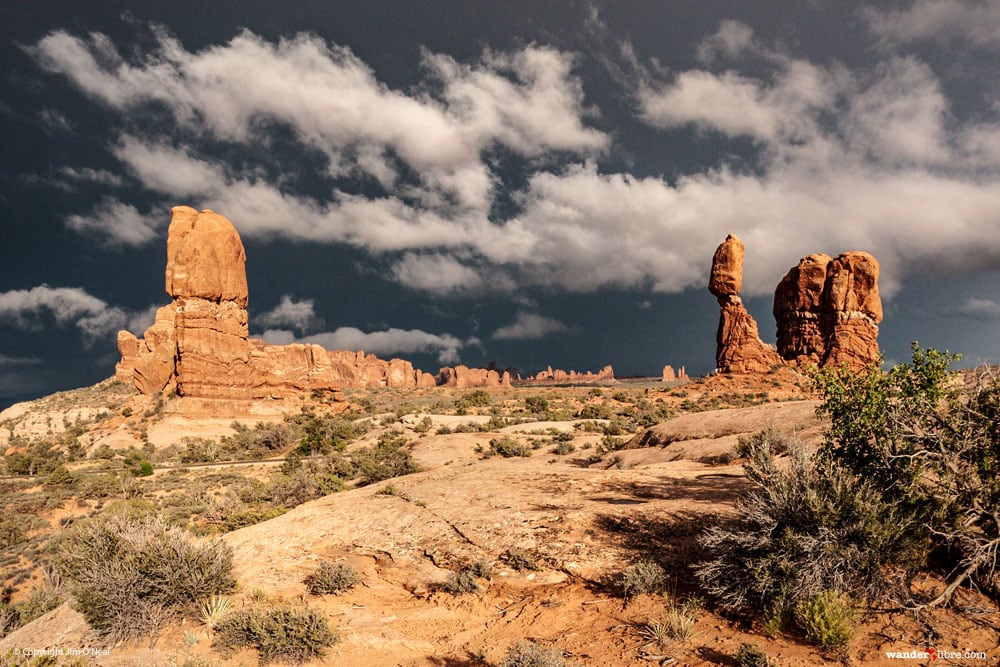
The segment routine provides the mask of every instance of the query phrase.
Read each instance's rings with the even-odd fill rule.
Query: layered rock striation
[[[739,238],[730,233],[714,254],[709,283],[709,291],[717,298],[720,308],[720,318],[717,336],[716,367],[722,373],[764,373],[782,362],[775,349],[760,340],[757,323],[746,309],[739,294],[742,286],[743,266],[745,246]]]
[[[248,337],[248,292],[245,268],[245,251],[237,231],[227,219],[211,211],[198,212],[187,206],[174,207],[168,234],[165,284],[173,303],[158,309],[154,322],[141,339],[124,330],[117,335],[121,359],[116,368],[116,378],[133,383],[143,393],[150,394],[174,387],[180,395],[200,398],[240,400],[282,397],[303,391],[376,386],[399,387],[436,386],[435,376],[415,369],[410,362],[400,359],[384,360],[355,351],[328,351],[318,345],[300,344],[276,346]]]
[[[814,254],[803,258],[785,276],[776,288],[773,310],[777,323],[777,352],[786,360],[825,366],[845,365],[855,367],[878,363],[880,356],[877,339],[883,312],[878,286],[880,268],[876,259],[868,253],[853,250],[833,258],[823,254]]]

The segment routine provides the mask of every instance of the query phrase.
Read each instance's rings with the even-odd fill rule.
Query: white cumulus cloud
[[[128,328],[139,334],[152,322],[155,306],[142,311],[130,311],[111,305],[78,287],[51,287],[45,284],[26,290],[12,290],[0,293],[0,323],[5,323],[29,331],[36,330],[43,326],[45,315],[49,316],[60,326],[73,325],[79,330],[88,345],[112,335],[118,330]]]
[[[530,340],[543,338],[549,334],[565,331],[568,327],[560,321],[537,314],[520,311],[513,323],[499,328],[493,333],[492,340]]]
[[[886,10],[874,7],[868,8],[865,13],[874,32],[894,41],[905,42],[931,39],[956,38],[982,46],[993,48],[1000,46],[1000,5],[993,0],[918,0],[907,8]]]
[[[340,327],[334,331],[315,334],[298,339],[294,342],[314,343],[330,350],[361,350],[379,355],[426,353],[436,354],[439,361],[446,364],[454,364],[460,360],[460,351],[468,343],[450,334],[432,334],[419,329],[407,330],[392,328],[382,331],[366,332],[354,327]]]
[[[315,315],[314,299],[304,299],[298,302],[289,295],[283,295],[278,303],[273,309],[255,316],[253,321],[257,324],[274,329],[281,327],[290,327],[303,334],[323,325],[321,320]]]

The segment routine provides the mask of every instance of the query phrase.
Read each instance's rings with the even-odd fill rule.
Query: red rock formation
[[[685,367],[681,366],[679,370],[675,371],[673,367],[669,364],[664,366],[662,373],[662,382],[668,382],[680,380],[685,380],[689,379],[686,373]]]
[[[435,386],[434,376],[414,369],[410,362],[398,359],[386,361],[362,352],[328,351],[317,345],[295,344],[277,347],[248,337],[246,305],[248,301],[244,248],[235,227],[223,217],[207,210],[200,213],[188,207],[175,207],[168,233],[168,255],[165,276],[166,290],[174,302],[158,310],[154,323],[140,340],[126,330],[118,333],[118,345],[122,358],[116,367],[116,378],[133,382],[142,393],[151,394],[175,385],[180,395],[199,398],[239,400],[280,397],[293,393],[318,389],[334,390],[341,387],[400,387]]]
[[[720,319],[717,337],[716,366],[721,373],[760,373],[768,371],[775,365],[781,363],[781,359],[773,348],[760,340],[756,322],[745,308],[739,295],[742,283],[742,268],[745,251],[744,243],[731,233],[715,252],[709,282],[709,291],[716,296],[720,306]]]
[[[484,368],[470,368],[460,365],[453,368],[447,367],[440,369],[436,379],[437,385],[461,388],[471,388],[475,387],[484,388],[506,386],[510,386],[511,380],[510,374],[506,371],[502,374],[496,370]]]
[[[773,311],[778,325],[778,351],[783,358],[801,363],[811,363],[823,366],[836,366],[844,364],[854,368],[879,361],[878,326],[883,314],[878,287],[879,264],[870,254],[856,251],[844,253],[833,259],[823,254],[808,255],[786,274],[776,289]]]
[[[596,373],[591,371],[579,372],[574,370],[566,371],[558,369],[554,369],[550,366],[545,370],[539,372],[533,376],[529,376],[521,380],[522,383],[531,384],[576,384],[611,381],[615,379],[612,365],[606,365]]]

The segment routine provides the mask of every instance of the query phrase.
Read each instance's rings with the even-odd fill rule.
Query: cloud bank
[[[113,306],[77,287],[51,287],[44,284],[27,290],[12,290],[0,293],[0,324],[5,324],[27,331],[37,331],[44,327],[48,316],[59,326],[75,326],[81,333],[85,343],[90,346],[122,329],[127,329],[139,334],[152,324],[157,306],[153,306],[141,311],[129,311]]]
[[[41,67],[67,78],[92,99],[125,117],[157,104],[168,111],[178,131],[170,138],[137,126],[124,131],[109,150],[145,191],[226,213],[245,235],[347,244],[389,265],[388,278],[413,289],[443,294],[488,290],[511,292],[534,285],[582,293],[610,287],[672,292],[703,287],[713,249],[731,231],[747,241],[745,290],[749,295],[770,293],[785,269],[810,252],[870,251],[883,263],[882,292],[890,297],[909,274],[963,273],[1000,268],[996,213],[1000,208],[1000,102],[968,119],[960,119],[938,73],[905,46],[928,36],[936,21],[957,37],[989,50],[999,45],[996,10],[988,2],[918,2],[905,10],[867,12],[873,39],[888,40],[880,60],[855,71],[835,62],[813,62],[760,42],[749,25],[727,20],[695,50],[700,67],[670,73],[632,60],[622,64],[637,119],[662,133],[693,129],[696,140],[751,141],[755,154],[748,163],[723,157],[719,167],[674,178],[605,171],[600,161],[614,145],[614,137],[593,127],[601,112],[587,104],[574,54],[535,44],[505,53],[486,49],[473,63],[430,52],[422,53],[423,80],[409,90],[393,89],[349,49],[306,34],[272,43],[246,30],[225,43],[192,52],[160,28],[152,49],[127,59],[106,35],[53,32],[28,49]],[[261,166],[235,166],[215,157],[214,146],[265,147],[272,127],[289,128],[297,143],[323,157],[330,195],[305,194]],[[118,245],[143,245],[162,233],[164,223],[110,194],[91,214],[70,216],[65,223],[78,231],[99,232]],[[496,154],[514,155],[530,169],[522,185],[506,193]],[[501,193],[517,206],[500,219],[493,207]]]

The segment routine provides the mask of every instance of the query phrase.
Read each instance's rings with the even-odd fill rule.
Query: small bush
[[[527,457],[531,456],[531,450],[530,446],[508,436],[500,438],[495,438],[490,440],[490,451],[491,455],[499,455],[505,458],[516,457]]]
[[[492,571],[492,562],[486,559],[479,559],[467,567],[468,570],[478,578],[482,578],[489,577]]]
[[[529,413],[536,414],[545,414],[549,409],[548,400],[542,396],[529,396],[524,399],[526,409]]]
[[[536,571],[541,569],[541,564],[536,556],[525,550],[518,548],[507,550],[501,557],[501,561],[513,569],[519,572],[525,570]]]
[[[320,563],[315,572],[307,576],[303,581],[312,595],[321,595],[330,594],[337,595],[352,588],[361,582],[361,577],[353,567],[343,563],[332,563],[325,561]]]
[[[553,450],[553,453],[559,455],[566,455],[571,453],[575,451],[576,449],[575,445],[571,442],[565,441],[560,441],[557,445]]]
[[[656,563],[649,561],[642,561],[627,568],[620,575],[617,582],[617,586],[622,597],[628,599],[641,594],[662,593],[666,585],[666,574],[662,567]]]
[[[477,592],[482,588],[477,580],[478,578],[477,574],[470,568],[464,568],[456,572],[452,572],[441,588],[453,595],[458,595]]]
[[[736,458],[749,458],[763,454],[779,455],[788,452],[793,443],[785,436],[773,428],[769,428],[748,437],[740,437],[735,452]]]
[[[747,643],[743,643],[736,652],[735,657],[737,667],[772,667],[772,663],[768,657],[765,651],[754,644]]]
[[[411,453],[403,448],[409,443],[404,436],[390,432],[382,435],[373,447],[366,448],[356,453],[353,459],[360,477],[359,485],[367,485],[395,477],[419,472],[421,468],[413,461]]]
[[[259,653],[260,663],[265,664],[275,661],[286,661],[298,663],[322,657],[325,649],[338,641],[339,635],[329,624],[326,618],[317,611],[308,608],[300,610],[284,607],[269,610],[245,609],[232,613],[216,626],[213,647],[228,651],[254,647]]]
[[[231,598],[225,596],[216,594],[211,596],[202,603],[200,610],[200,616],[204,625],[210,629],[213,629],[233,611]]]
[[[489,392],[482,390],[476,390],[467,394],[457,401],[456,400],[456,406],[478,407],[486,407],[490,405],[492,401]]]
[[[848,643],[853,635],[858,614],[857,609],[844,594],[834,591],[824,591],[809,599],[801,602],[795,607],[795,622],[809,641],[825,648],[842,646]]]
[[[588,404],[581,409],[575,417],[579,419],[605,419],[610,420],[613,415],[609,407],[603,404]]]
[[[71,532],[62,545],[58,568],[69,582],[79,609],[91,626],[101,634],[114,640],[128,639],[153,633],[166,618],[184,612],[193,611],[198,602],[214,594],[229,592],[236,586],[232,574],[232,551],[226,544],[216,541],[199,544],[192,541],[182,529],[168,526],[162,519],[151,517],[136,519],[113,515],[102,519],[83,522]]]
[[[528,641],[519,641],[509,648],[499,667],[566,667],[566,663],[563,657],[563,652],[556,648],[544,648],[535,643]]]
[[[667,634],[673,640],[685,640],[693,636],[696,620],[697,604],[690,602],[683,604],[679,604],[673,600],[668,600],[664,622]]]

